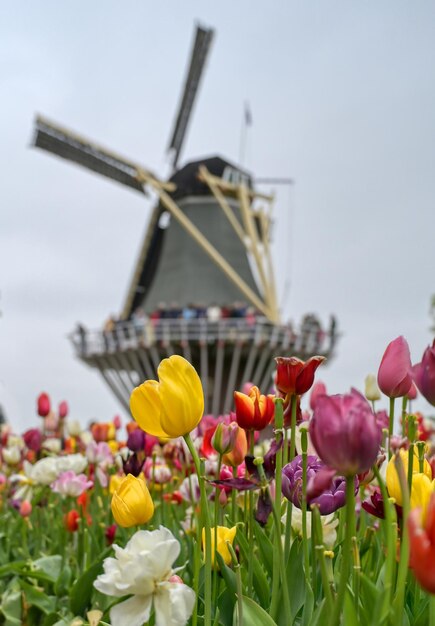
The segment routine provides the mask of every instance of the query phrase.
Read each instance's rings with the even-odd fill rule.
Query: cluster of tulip
[[[277,357],[274,394],[264,395],[250,382],[234,394],[234,412],[227,416],[204,416],[203,388],[195,369],[180,355],[163,360],[158,369],[158,381],[147,380],[133,391],[130,406],[134,420],[128,424],[126,442],[120,441],[120,418],[83,430],[78,423],[67,419],[67,404],[54,416],[46,393],[38,398],[38,414],[44,419],[42,428],[29,430],[20,437],[4,426],[1,432],[0,504],[3,523],[0,535],[0,613],[8,624],[108,624],[115,626],[248,625],[274,625],[435,624],[435,427],[431,420],[409,409],[418,392],[435,407],[435,343],[426,350],[420,363],[412,366],[407,341],[400,336],[388,345],[376,376],[367,376],[364,395],[355,389],[344,395],[328,395],[324,384],[313,380],[324,357],[312,357],[306,363],[295,357]],[[400,428],[395,427],[395,400],[401,397]],[[377,409],[383,393],[389,400],[389,410]],[[309,406],[303,405],[309,391]]]

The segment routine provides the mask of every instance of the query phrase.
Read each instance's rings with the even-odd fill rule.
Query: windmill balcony
[[[229,412],[232,408],[233,391],[240,388],[244,382],[251,381],[266,393],[273,384],[274,357],[292,355],[300,357],[304,360],[315,354],[332,357],[337,336],[333,328],[326,332],[317,327],[302,324],[296,332],[290,325],[275,324],[264,318],[258,317],[254,319],[236,318],[227,318],[216,321],[205,319],[167,319],[149,320],[139,325],[136,321],[118,322],[114,331],[94,330],[90,331],[78,330],[69,335],[77,357],[98,370],[124,408],[129,410],[129,397],[133,388],[145,380],[157,378],[157,367],[162,359],[173,354],[181,354],[193,364],[201,377],[205,396],[205,412],[217,415]]]

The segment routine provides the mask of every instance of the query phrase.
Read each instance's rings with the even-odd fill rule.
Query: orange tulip
[[[247,395],[237,391],[234,392],[236,419],[238,425],[246,430],[262,430],[269,424],[274,415],[274,407],[273,396],[269,395],[267,396],[261,395],[258,387],[253,386]]]
[[[413,570],[415,577],[422,587],[428,592],[434,594],[435,592],[435,494],[432,494],[427,512],[426,520],[423,526],[421,522],[422,512],[420,509],[413,509],[410,513],[408,519],[408,525],[410,544],[410,566]]]

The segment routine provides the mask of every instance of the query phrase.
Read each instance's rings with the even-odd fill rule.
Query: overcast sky
[[[2,2],[0,8],[0,160],[1,174],[0,247],[0,402],[17,430],[35,423],[35,398],[42,389],[50,393],[54,401],[68,400],[73,415],[85,423],[91,418],[105,420],[122,411],[98,375],[75,360],[66,336],[79,319],[89,328],[99,327],[111,312],[120,312],[152,206],[140,194],[30,147],[34,114],[38,112],[163,174],[167,171],[165,151],[177,106],[196,19],[217,30],[181,162],[217,153],[237,163],[244,100],[250,103],[253,120],[245,165],[257,176],[291,176],[296,181],[292,190],[278,190],[274,249],[280,293],[289,284],[288,296],[282,295],[284,317],[298,320],[306,312],[316,312],[325,321],[335,312],[342,335],[335,358],[319,374],[331,393],[345,392],[351,385],[362,387],[365,374],[376,371],[386,344],[401,333],[409,340],[414,363],[431,340],[429,308],[431,294],[435,292],[435,3],[428,0],[278,2],[257,1],[183,2],[48,0],[41,2]],[[422,410],[431,408],[420,400]]]

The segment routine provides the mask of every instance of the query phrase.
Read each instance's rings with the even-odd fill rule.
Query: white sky
[[[279,286],[291,280],[284,315],[297,320],[306,312],[316,312],[326,323],[330,313],[336,313],[343,336],[335,359],[319,374],[331,393],[345,392],[351,385],[362,387],[365,374],[376,371],[386,344],[399,334],[406,335],[416,362],[431,339],[428,302],[435,291],[434,205],[435,201],[435,5],[432,1],[407,2],[401,1],[262,2],[255,0],[210,2],[186,0],[169,3],[104,0],[47,1],[41,2],[3,2],[0,7],[0,165],[1,169],[0,232],[0,402],[17,429],[34,424],[36,395],[46,389],[55,402],[68,399],[73,415],[85,423],[91,418],[108,419],[121,411],[98,375],[74,359],[66,335],[79,319],[88,327],[99,327],[111,312],[120,311],[152,205],[138,194],[62,160],[30,148],[34,112],[41,113],[163,174],[166,170],[165,151],[178,102],[196,19],[216,28],[217,33],[181,161],[218,153],[237,163],[243,102],[250,101],[253,119],[246,165],[257,176],[292,176],[296,183],[291,193],[280,190],[276,209],[275,248]],[[422,410],[431,408],[420,400]]]

